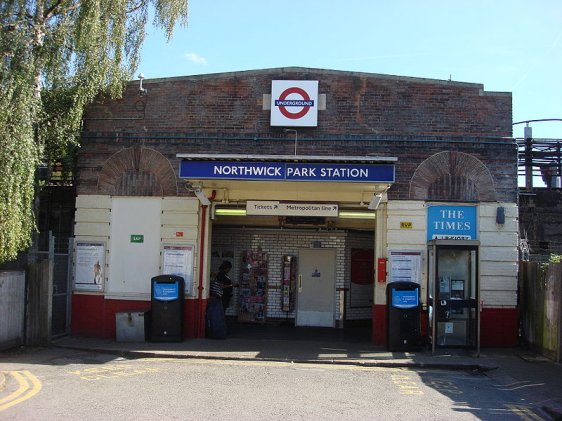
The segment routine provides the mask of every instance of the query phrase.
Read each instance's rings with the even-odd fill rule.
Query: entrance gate
[[[62,336],[68,334],[70,330],[70,312],[72,265],[73,238],[57,238],[49,234],[48,250],[40,250],[37,248],[30,250],[30,260],[31,264],[38,264],[43,261],[47,260],[53,271],[47,271],[50,275],[44,275],[53,279],[43,279],[39,281],[46,286],[52,285],[48,289],[51,295],[49,298],[38,292],[39,295],[34,294],[29,300],[47,300],[51,302],[51,308],[46,310],[51,315],[49,337]]]

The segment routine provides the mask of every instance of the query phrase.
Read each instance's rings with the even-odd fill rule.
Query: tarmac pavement
[[[277,333],[272,336],[263,331],[254,337],[235,334],[224,340],[204,339],[187,339],[181,342],[118,342],[114,340],[87,338],[70,336],[57,339],[51,343],[55,347],[112,354],[132,358],[195,358],[199,359],[275,361],[296,363],[337,364],[384,367],[397,367],[473,371],[485,373],[501,386],[511,390],[521,390],[535,403],[540,406],[556,420],[562,420],[562,365],[522,348],[482,349],[479,356],[472,351],[443,349],[435,353],[428,350],[405,352],[392,352],[382,347],[375,346],[363,338],[329,334],[325,335],[321,331],[307,331],[303,333],[286,337]]]

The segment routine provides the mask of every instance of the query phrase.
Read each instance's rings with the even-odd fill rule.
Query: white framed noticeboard
[[[77,291],[104,291],[105,269],[105,260],[106,246],[105,242],[76,242],[74,289]]]
[[[389,276],[390,282],[403,282],[403,281],[419,283],[421,282],[421,273],[422,253],[421,251],[401,250],[391,250],[389,253]]]
[[[192,292],[193,267],[195,246],[193,245],[179,245],[164,245],[162,251],[162,275],[174,275],[181,276],[185,282],[185,291],[189,296]]]

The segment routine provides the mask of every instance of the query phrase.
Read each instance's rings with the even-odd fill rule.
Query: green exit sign
[[[133,243],[143,243],[144,241],[144,235],[132,234],[130,237],[130,242]]]

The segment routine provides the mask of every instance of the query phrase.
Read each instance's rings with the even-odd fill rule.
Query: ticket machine
[[[480,342],[479,337],[480,311],[478,264],[479,240],[430,240],[428,244],[428,294],[429,322],[428,332],[433,352],[437,348],[474,348],[479,354]]]

